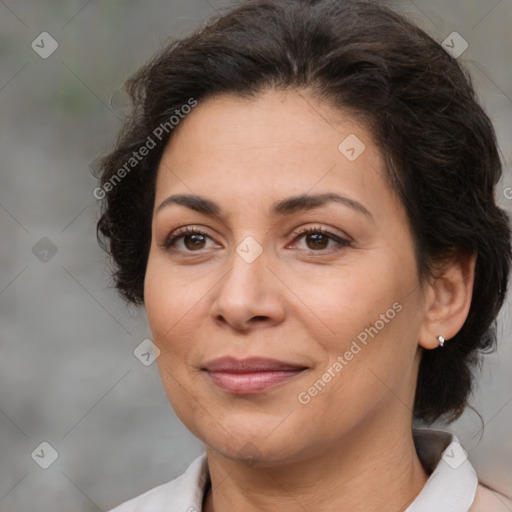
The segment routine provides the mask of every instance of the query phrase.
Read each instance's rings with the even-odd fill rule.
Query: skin
[[[267,91],[250,100],[229,95],[217,96],[201,102],[173,132],[158,170],[151,245],[145,281],[145,305],[153,339],[162,352],[157,361],[166,392],[175,412],[188,429],[205,444],[212,484],[204,506],[207,512],[297,510],[369,512],[402,510],[415,499],[428,478],[415,452],[411,429],[413,401],[421,349],[436,349],[440,333],[448,340],[459,331],[469,311],[473,282],[475,257],[454,257],[441,277],[420,287],[408,217],[399,199],[384,181],[384,158],[366,127],[352,116],[318,102],[306,91]],[[309,370],[274,388],[255,395],[232,395],[218,389],[201,368],[207,361],[228,355],[240,358],[259,356],[303,364]],[[397,302],[403,307],[305,406],[297,400],[300,393],[308,390],[351,345],[361,331],[374,324]],[[291,195],[335,192],[364,205],[370,216],[337,202],[285,215],[270,214],[273,203]],[[224,214],[222,218],[197,212],[179,204],[159,205],[172,194],[195,194],[216,202]],[[337,147],[352,133],[366,145],[363,154],[351,162]],[[187,225],[207,233],[195,246],[189,237],[177,239],[171,248],[162,246],[168,237]],[[250,264],[235,251],[247,236],[253,236],[263,252]],[[351,241],[346,247],[327,237],[296,235],[298,229],[322,228]]]

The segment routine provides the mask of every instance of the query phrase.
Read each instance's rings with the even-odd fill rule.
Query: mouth
[[[209,362],[201,369],[206,372],[208,376],[215,386],[225,392],[233,394],[257,394],[289,381],[307,370],[307,366],[271,359],[254,357],[241,360],[230,357],[223,357]]]

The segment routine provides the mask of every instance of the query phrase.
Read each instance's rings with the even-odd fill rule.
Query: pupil
[[[309,235],[312,240],[315,247],[316,248],[321,248],[325,247],[325,243],[322,244],[322,238],[326,239],[325,238],[325,235],[324,235],[320,233],[316,234],[313,234]]]
[[[192,234],[194,235],[189,235],[187,239],[192,242],[191,243],[190,245],[197,248],[200,244],[204,242],[203,238],[205,238],[201,235],[197,234]],[[189,244],[186,245],[190,248]]]

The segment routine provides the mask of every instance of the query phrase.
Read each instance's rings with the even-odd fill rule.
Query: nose
[[[247,331],[257,327],[261,328],[274,326],[283,321],[285,314],[283,291],[283,284],[276,275],[267,265],[267,259],[264,252],[255,260],[250,263],[246,261],[235,252],[233,256],[231,268],[214,289],[214,299],[211,306],[211,318],[218,324],[225,327],[229,326],[238,331]]]

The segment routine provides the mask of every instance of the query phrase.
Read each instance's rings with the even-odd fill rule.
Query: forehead
[[[215,96],[199,102],[197,107],[174,129],[159,166],[155,205],[171,193],[181,193],[213,196],[231,205],[249,206],[254,201],[275,201],[276,195],[271,191],[279,191],[279,196],[338,190],[349,196],[358,196],[364,191],[367,201],[374,202],[382,199],[383,194],[391,194],[383,178],[384,166],[383,158],[370,133],[363,124],[354,117],[314,100],[303,91],[268,91],[250,99],[229,95]]]
[[[196,151],[201,152],[207,150],[260,152],[264,150],[278,152],[294,148],[301,157],[306,150],[310,154],[324,152],[338,157],[339,143],[348,135],[359,135],[359,140],[366,145],[372,145],[371,135],[364,125],[353,116],[313,99],[305,91],[285,90],[267,90],[252,98],[243,98],[238,96],[225,94],[208,98],[198,102],[198,106],[177,126],[169,143],[168,148],[180,143],[187,143],[193,141]]]

